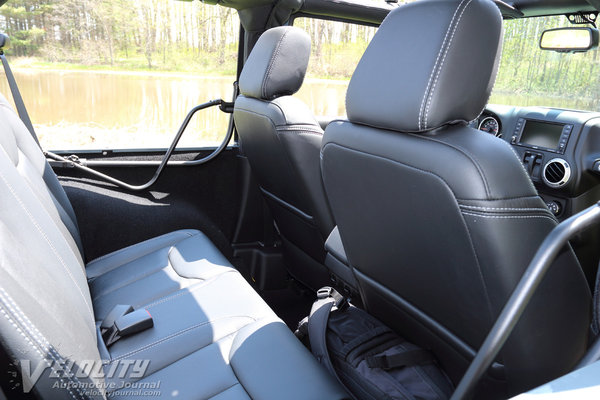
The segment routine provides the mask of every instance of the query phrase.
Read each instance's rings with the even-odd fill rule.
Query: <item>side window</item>
[[[312,43],[311,57],[305,81],[303,86],[298,95],[311,109],[315,115],[332,117],[345,116],[345,96],[349,81],[358,63],[377,28],[355,24],[301,17],[294,20],[294,26],[304,29],[310,35]]]
[[[11,36],[11,47],[6,52],[43,147],[50,150],[167,148],[185,116],[192,107],[215,98],[231,99],[237,64],[239,21],[236,10],[213,5],[206,5],[198,1],[184,2],[173,0],[100,0],[89,3],[76,0],[54,0],[50,1],[12,0],[0,8],[0,30]],[[203,147],[218,145],[226,133],[229,117],[214,107],[197,113],[180,141],[179,147]],[[13,101],[4,76],[0,75],[0,94]]]

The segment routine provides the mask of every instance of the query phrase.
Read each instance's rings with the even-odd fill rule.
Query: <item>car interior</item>
[[[600,109],[588,111],[540,106],[513,106],[488,103],[500,67],[505,21],[559,15],[574,20],[590,39],[589,50],[599,45],[594,22],[600,9],[598,0],[417,0],[406,4],[360,0],[205,0],[214,6],[236,9],[241,22],[234,101],[212,100],[191,109],[167,152],[158,149],[100,150],[41,149],[18,90],[0,94],[0,358],[7,372],[0,380],[4,398],[69,399],[146,398],[128,390],[133,384],[160,382],[160,397],[190,399],[366,399],[328,371],[299,327],[324,287],[330,287],[409,342],[433,354],[436,365],[454,389],[458,387],[512,297],[529,274],[530,262],[561,223],[572,223],[600,201]],[[586,366],[600,366],[599,227],[580,224],[578,231],[547,260],[547,272],[530,292],[501,344],[466,392],[457,391],[452,398],[501,399],[516,396]],[[331,20],[378,28],[351,76],[345,99],[346,115],[333,118],[317,115],[295,95],[303,85],[311,57],[311,36],[293,23],[298,17]],[[229,128],[220,146],[193,149],[176,147],[192,116],[213,106],[230,115]],[[540,47],[565,53],[559,44],[540,41]],[[423,398],[407,392],[405,399]],[[13,96],[17,111],[7,99]]]

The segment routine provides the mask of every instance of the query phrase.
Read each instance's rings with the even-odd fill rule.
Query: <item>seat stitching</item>
[[[264,98],[267,98],[266,84],[269,78],[272,71],[274,65],[279,54],[282,43],[287,34],[288,34],[289,30],[286,30],[283,34],[279,39],[275,51],[272,55],[270,59],[268,68],[262,82],[261,88],[261,92]]]
[[[276,128],[282,130],[301,130],[314,131],[318,132],[323,133],[323,130],[321,128],[314,125],[304,124],[289,124],[285,125],[277,125]]]
[[[56,369],[53,363],[49,362],[49,361],[43,354],[40,350],[24,333],[16,324],[10,317],[2,307],[0,307],[0,312],[6,317],[9,322],[17,331],[27,342],[31,348],[35,350],[45,363],[56,375],[62,384],[64,385],[64,380]],[[69,385],[65,385],[68,392],[73,399],[77,399],[77,398],[72,391]],[[51,356],[52,360],[55,361],[54,357]]]
[[[143,257],[167,247],[171,247],[176,245],[183,241],[200,234],[200,232],[192,234],[188,232],[184,232],[188,237],[178,238],[176,242],[168,244],[158,248],[154,248],[140,254],[126,258],[126,260],[120,264],[114,265],[97,276],[90,278],[92,280],[116,269],[135,260]],[[91,261],[87,264],[86,268],[95,263],[106,259],[123,253],[123,252],[131,250],[131,248],[145,242],[140,242],[140,243],[132,245],[116,251],[97,258]],[[162,236],[175,236],[175,233],[182,233],[177,231]],[[152,241],[156,239],[162,238],[161,236],[149,239],[148,241]]]
[[[119,282],[119,285],[115,285],[110,287],[109,289],[105,290],[100,293],[95,295],[93,299],[94,302],[101,298],[111,294],[123,288],[145,279],[151,276],[159,273],[166,269],[171,268],[169,264],[167,266],[152,270],[148,271],[145,273],[140,275],[134,276],[132,280],[123,281]],[[183,278],[185,279],[198,280],[195,278]]]
[[[437,66],[442,53],[451,28],[453,24],[455,18],[458,11],[462,5],[466,0],[462,0],[460,4],[457,7],[450,22],[448,27],[443,41],[439,51],[435,62],[430,75],[427,86],[424,93],[418,117],[418,127],[420,131],[422,128],[422,121],[423,117],[422,117],[427,96],[430,89],[431,83]]]
[[[144,306],[143,308],[148,309],[170,301],[174,299],[182,296],[186,294],[190,294],[212,282],[223,274],[227,273],[238,272],[233,270],[229,270],[231,271],[226,271],[218,275],[203,281],[187,287],[177,289],[175,294],[171,293],[149,304]]]
[[[464,208],[482,210],[486,210],[514,211],[542,211],[544,212],[549,211],[545,208],[517,208],[487,207],[476,206],[466,205],[460,204],[460,208]]]
[[[295,134],[298,136],[306,135],[309,136],[322,136],[322,133],[308,131],[296,130],[286,130],[284,131],[280,131],[281,134],[291,134],[289,135]]]
[[[55,357],[58,362],[65,359],[59,354],[57,350],[52,347],[49,342],[37,328],[32,322],[23,312],[5,290],[1,289],[0,297],[3,292],[9,302],[8,307],[13,309],[13,315],[17,310],[16,316],[19,321],[27,327],[28,332],[34,336],[34,337],[42,346],[47,348],[47,351],[51,351]],[[76,375],[72,375],[75,381],[80,384],[80,383]],[[72,373],[71,367],[67,365],[68,370]],[[81,388],[77,388],[78,393]]]
[[[527,178],[526,180],[529,184],[529,185],[532,190],[536,190],[534,186],[530,176],[526,170],[524,164],[521,162],[520,157],[515,150],[512,145],[511,145],[506,141],[501,139],[501,142],[510,149],[510,151],[514,154],[517,159],[519,159],[519,163],[518,163],[520,166],[522,171]]]
[[[485,201],[506,200],[512,200],[539,199],[539,197],[536,193],[536,195],[527,195],[510,197],[492,198],[485,200]],[[458,201],[467,201],[465,202],[472,201],[481,201],[481,199],[463,198],[457,198]]]
[[[209,325],[217,321],[240,318],[246,318],[251,320],[255,323],[256,319],[250,316],[244,315],[240,315],[238,316],[232,316],[220,318],[203,322],[204,323],[196,324],[191,326],[175,332],[156,341],[133,350],[113,358],[112,356],[110,363],[120,360],[124,358],[143,351],[148,350],[157,346],[165,342],[182,335],[190,331],[204,326]],[[236,332],[232,332],[228,336]]]
[[[160,366],[149,374],[143,376],[138,379],[130,378],[130,382],[138,382],[146,379],[154,375],[176,363],[188,357],[209,347],[225,341],[238,333],[236,332],[232,332],[207,345],[197,349],[195,349],[189,353],[171,361],[170,363]],[[116,394],[123,390],[123,388],[119,388],[108,393],[112,395]],[[106,361],[105,359],[104,366],[110,365],[114,362],[110,360]]]
[[[544,218],[556,223],[557,221],[553,218],[547,215],[500,215],[502,216],[496,215],[492,215],[478,214],[462,211],[462,214],[472,216],[484,218],[495,219],[523,219],[540,218]]]
[[[0,311],[6,318],[9,322],[26,341],[30,346],[42,359],[46,364],[57,376],[60,382],[64,384],[63,378],[54,364],[49,362],[45,355],[41,352],[40,347],[49,356],[62,367],[63,372],[67,375],[69,381],[80,383],[76,376],[73,374],[69,364],[61,361],[62,357],[58,354],[58,360],[56,351],[52,349],[47,340],[39,333],[31,323],[27,324],[22,318],[19,313],[25,318],[27,318],[4,289],[0,287],[0,299],[7,310],[2,307],[0,307]],[[18,325],[11,315],[15,317],[22,324],[24,329],[32,336],[36,343],[34,344],[32,341]],[[66,385],[66,389],[72,398],[76,399],[70,385]],[[83,398],[87,398],[87,395],[81,394],[79,386],[76,386],[77,393]],[[9,303],[14,304],[14,309]],[[10,316],[6,311],[8,310],[11,314]],[[65,367],[69,370],[65,371]]]
[[[102,260],[123,252],[130,249],[132,247],[136,246],[136,244],[132,245],[118,250],[99,257],[94,259],[89,263],[93,263],[97,261]],[[176,233],[182,233],[175,231],[177,232],[172,232],[164,236],[171,236],[175,234]],[[188,232],[184,233],[190,237],[198,234],[192,234]],[[153,241],[153,240],[161,238],[160,235],[159,237],[155,237],[148,240],[149,241]],[[137,244],[144,243],[145,242],[141,242]]]
[[[218,396],[234,387],[239,385],[243,387],[239,381],[237,381],[237,382],[224,389],[217,393],[216,393],[208,398],[206,399],[208,400],[213,399],[217,396]],[[236,378],[237,380],[237,375]],[[235,377],[235,374],[234,375]]]
[[[472,0],[469,0],[468,2],[462,10],[456,23],[453,29],[452,34],[445,49],[443,57],[440,65],[437,71],[434,83],[429,93],[427,104],[425,110],[424,124],[424,128],[427,129],[428,127],[428,117],[432,98],[435,92],[439,77],[445,63],[446,57],[450,48],[452,44],[455,33],[459,25],[463,15],[467,8],[471,4]],[[462,3],[466,0],[463,0],[457,8],[457,11],[462,5]]]
[[[329,145],[336,146],[360,153],[367,154],[373,157],[379,158],[384,160],[411,168],[422,172],[432,176],[438,179],[445,184],[447,189],[451,192],[461,213],[463,213],[453,190],[450,186],[442,177],[431,171],[429,171],[395,160],[363,151],[340,145],[341,144],[330,142],[323,145],[322,151]],[[484,279],[483,274],[476,251],[475,250],[471,234],[467,224],[462,215],[461,220],[469,238],[469,241],[473,257],[474,257],[485,295],[490,316],[493,316],[491,304],[487,287]]]
[[[476,262],[477,268],[484,292],[490,318],[493,320],[494,316],[493,310],[489,293],[479,258],[475,249],[473,238],[471,234],[470,228],[465,219],[464,214],[461,209],[461,220],[464,228],[469,238],[469,244],[474,257]]]
[[[409,135],[417,138],[431,141],[451,148],[461,153],[469,159],[473,164],[476,168],[483,182],[484,187],[487,197],[490,199],[491,195],[488,182],[479,162],[471,153],[464,149],[449,143],[433,138],[427,136],[409,133]]]
[[[25,212],[38,231],[42,236],[46,242],[50,247],[53,253],[66,271],[69,276],[77,288],[84,302],[87,306],[89,311],[93,316],[93,309],[90,303],[86,299],[82,289],[73,276],[62,257],[60,255],[53,244],[42,229],[35,218],[33,216],[16,193],[13,188],[2,173],[0,171],[0,177],[8,188],[13,197],[15,198],[20,206]]]

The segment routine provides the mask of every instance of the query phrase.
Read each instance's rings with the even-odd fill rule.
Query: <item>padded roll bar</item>
[[[600,222],[600,201],[594,205],[567,219],[554,228],[543,242],[529,265],[475,357],[453,394],[450,400],[456,400],[468,398],[481,377],[487,370],[505,343],[542,280],[550,268],[557,255],[572,237],[594,224]]]

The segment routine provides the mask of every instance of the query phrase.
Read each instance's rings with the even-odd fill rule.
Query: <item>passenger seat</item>
[[[85,265],[79,232],[71,204],[38,146],[6,100],[0,95],[0,321],[0,343],[13,365],[29,365],[32,378],[25,374],[24,382],[41,399],[146,398],[149,389],[153,397],[191,399],[341,399],[349,397],[325,371],[204,234],[196,230],[182,230],[164,235],[104,256]],[[100,323],[118,303],[148,310],[155,326],[124,338],[107,347],[100,333]],[[46,366],[38,380],[34,375],[39,365]],[[141,386],[144,390],[130,389]]]
[[[293,277],[315,290],[328,283],[327,269],[323,265],[325,257],[324,243],[333,228],[334,224],[322,183],[320,167],[320,153],[323,131],[319,123],[305,104],[297,98],[291,96],[299,90],[303,82],[310,57],[310,38],[307,33],[298,28],[286,26],[270,29],[261,35],[245,64],[239,80],[240,94],[235,101],[234,118],[243,153],[247,156],[252,169],[282,237],[287,267]]]

